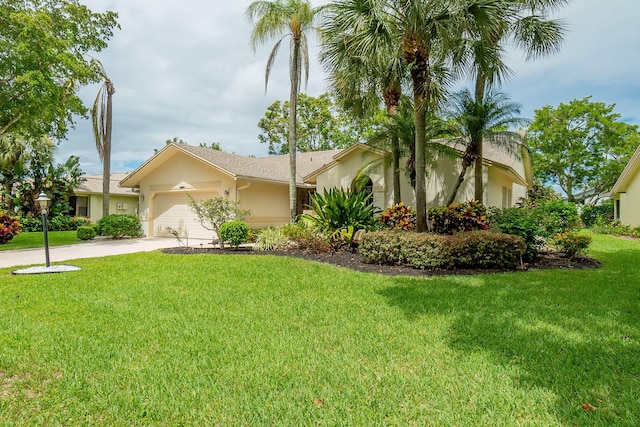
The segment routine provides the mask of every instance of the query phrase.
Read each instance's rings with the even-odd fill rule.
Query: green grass
[[[0,245],[0,251],[7,250],[26,249],[44,247],[44,239],[43,232],[23,232],[7,243]],[[84,243],[84,241],[79,240],[77,237],[77,231],[48,231],[49,245],[53,246],[73,244]]]
[[[605,263],[603,269],[583,271],[561,270],[431,278],[383,277],[301,260],[266,256],[167,255],[158,252],[73,261],[82,271],[57,275],[13,276],[0,269],[0,425],[131,426],[217,425],[462,426],[636,426],[640,424],[640,242],[595,235],[591,255]],[[598,409],[585,412],[583,403]]]

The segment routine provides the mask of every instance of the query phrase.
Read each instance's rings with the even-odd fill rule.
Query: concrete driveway
[[[149,238],[114,240],[106,239],[93,242],[74,244],[76,245],[52,246],[49,250],[51,264],[81,258],[90,258],[140,252],[146,252],[166,248],[180,246],[175,238],[155,238]],[[45,265],[45,254],[44,247],[33,249],[0,251],[0,268],[5,268],[30,265]]]

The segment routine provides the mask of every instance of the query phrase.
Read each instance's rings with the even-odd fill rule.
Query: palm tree
[[[399,49],[388,42],[393,31],[381,10],[370,0],[352,0],[333,3],[327,6],[321,33],[322,40],[321,60],[329,75],[329,82],[338,100],[345,109],[360,117],[371,116],[377,112],[382,100],[389,118],[389,128],[398,113],[398,108],[402,94],[402,85],[407,80],[408,72]],[[386,134],[390,139],[391,144],[393,179],[393,198],[397,203],[401,200],[399,159],[400,155],[400,142],[397,132],[390,132]],[[368,56],[363,55],[359,43],[368,39],[374,46],[369,45],[367,51],[372,55]]]
[[[521,112],[521,105],[511,101],[505,94],[488,92],[480,101],[476,100],[469,90],[465,89],[453,95],[450,117],[457,125],[462,138],[462,143],[466,148],[462,158],[462,169],[446,205],[453,203],[469,166],[474,163],[482,165],[481,153],[483,140],[492,142],[500,146],[508,152],[517,153],[522,144],[522,137],[519,133],[508,130],[510,127],[526,124],[527,120],[516,116]],[[477,194],[478,186],[476,185],[476,200],[482,201],[482,194]],[[477,184],[478,179],[482,180],[482,175],[475,177]]]
[[[91,112],[96,147],[99,157],[103,164],[103,190],[102,199],[103,205],[102,214],[104,218],[109,215],[110,170],[111,148],[112,122],[112,97],[115,92],[115,89],[104,68],[100,62],[96,61],[100,68],[104,81],[97,94]]]
[[[270,72],[281,43],[286,37],[290,37],[290,84],[289,145],[290,173],[289,187],[290,209],[290,220],[294,223],[297,213],[296,157],[297,143],[297,100],[300,87],[302,70],[305,70],[305,83],[308,79],[309,62],[307,38],[306,34],[312,27],[318,9],[314,9],[308,0],[259,0],[251,3],[247,9],[246,15],[252,23],[256,21],[251,35],[250,42],[254,48],[273,38],[280,37],[272,50],[267,62],[265,74],[265,92],[268,82]]]
[[[557,52],[563,40],[564,25],[561,21],[546,19],[547,12],[562,6],[569,0],[501,0],[488,4],[478,3],[476,15],[480,17],[465,34],[467,40],[459,44],[458,56],[457,60],[459,64],[467,64],[469,72],[475,77],[475,102],[480,106],[484,101],[485,92],[500,83],[509,76],[510,70],[503,61],[505,42],[513,40],[517,46],[525,51],[528,60]],[[475,164],[475,199],[483,201],[484,185],[482,178],[483,168],[482,160],[483,156],[482,139],[477,135],[469,140],[477,141],[478,145],[469,145],[463,157],[463,170],[466,170],[465,162],[471,159]],[[491,31],[484,31],[483,20],[492,20]],[[480,27],[474,26],[481,23]]]

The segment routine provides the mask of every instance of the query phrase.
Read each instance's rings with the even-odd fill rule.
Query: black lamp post
[[[47,214],[47,210],[49,203],[52,200],[48,198],[44,192],[41,192],[36,200],[39,204],[41,208],[42,220],[43,231],[44,237],[45,253],[46,259],[46,267],[50,267],[49,247],[48,238]]]

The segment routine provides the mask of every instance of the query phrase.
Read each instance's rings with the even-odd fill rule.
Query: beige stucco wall
[[[356,177],[362,166],[370,163],[381,158],[381,156],[372,152],[360,149],[357,149],[352,152],[340,158],[335,166],[319,174],[316,179],[316,191],[322,192],[325,189],[340,187],[344,189],[350,189],[354,178]],[[391,194],[393,191],[393,187],[390,178],[385,177],[384,167],[382,165],[373,168],[368,174],[373,184],[373,193],[374,205],[381,209],[388,207],[393,201]],[[386,182],[390,183],[389,187],[386,186]]]
[[[512,176],[505,170],[495,166],[489,168],[488,169],[488,183],[485,187],[486,206],[503,207],[503,187],[511,190],[511,203],[504,207],[514,207],[520,198],[526,197],[527,188],[514,182]]]
[[[289,222],[289,189],[288,185],[278,185],[270,183],[241,181],[238,181],[237,194],[241,207],[251,211],[251,217],[246,221],[249,226],[255,228],[265,228],[273,226],[280,226]]]
[[[625,193],[618,193],[615,198],[620,200],[620,207],[619,218],[621,223],[635,227],[640,227],[640,171],[635,174],[628,184]]]

